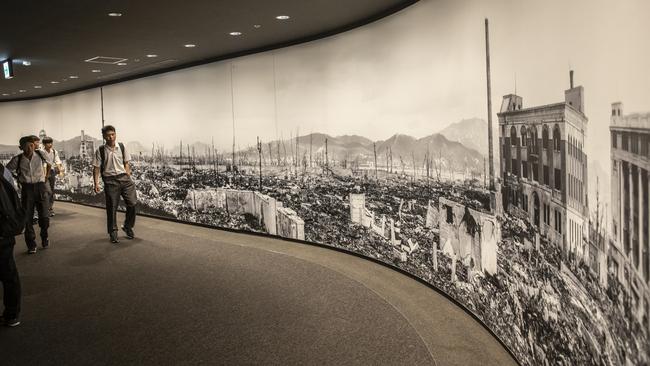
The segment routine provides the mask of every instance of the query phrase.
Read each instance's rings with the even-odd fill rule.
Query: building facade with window
[[[573,87],[573,74],[571,73],[570,89],[565,91],[565,102],[527,108],[523,108],[522,97],[512,94],[504,96],[499,114],[500,173],[503,180],[503,195],[504,207],[509,213],[526,218],[537,227],[542,236],[561,247],[565,256],[586,261],[589,257],[588,234],[588,220],[589,216],[588,201],[587,156],[585,152],[585,140],[588,120],[584,113],[584,92],[582,86]]]
[[[650,113],[624,115],[622,102],[612,103],[610,128],[611,140],[611,193],[612,221],[609,263],[610,270],[625,288],[632,303],[632,307],[640,322],[649,327],[650,307],[650,202],[649,198],[650,188]]]

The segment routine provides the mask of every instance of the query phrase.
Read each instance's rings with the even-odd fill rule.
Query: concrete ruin
[[[211,188],[207,189],[195,189],[189,190],[182,205],[198,211],[204,211],[208,209],[224,209],[230,214],[251,214],[259,220],[259,224],[264,227],[269,234],[304,240],[304,222],[293,210],[283,207],[283,203],[267,195],[252,191],[221,188]]]
[[[370,229],[382,237],[387,238],[389,234],[391,238],[394,238],[394,231],[395,233],[394,223],[391,218],[390,234],[386,233],[387,222],[385,216],[382,215],[378,223],[377,218],[374,212],[365,208],[365,194],[350,194],[349,196],[351,221]],[[395,245],[394,240],[391,242]]]
[[[281,207],[277,209],[277,228],[279,236],[291,238],[296,239],[304,240],[304,221],[299,217],[295,211],[289,208]]]
[[[441,197],[439,203],[439,233],[442,252],[454,258],[455,256],[471,269],[493,274],[497,274],[497,244],[501,239],[501,233],[500,226],[494,214],[475,210],[450,200]]]

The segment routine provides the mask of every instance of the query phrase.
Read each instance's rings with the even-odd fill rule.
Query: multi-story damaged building
[[[82,159],[87,160],[92,160],[94,154],[95,148],[94,140],[89,136],[85,135],[85,131],[81,129],[80,141],[80,145],[79,154]]]
[[[618,102],[611,105],[611,175],[612,243],[609,254],[610,270],[623,285],[631,297],[633,308],[639,320],[650,327],[650,213],[650,113],[623,115],[623,103]]]
[[[527,108],[523,108],[522,97],[512,94],[504,96],[499,114],[499,139],[501,162],[501,176],[503,180],[503,199],[505,209],[512,214],[524,216],[538,228],[541,235],[560,246],[565,254],[588,261],[588,201],[587,156],[585,152],[585,140],[587,132],[587,118],[584,112],[584,91],[582,86],[573,87],[573,70],[570,74],[570,88],[565,91],[565,98],[563,102]]]

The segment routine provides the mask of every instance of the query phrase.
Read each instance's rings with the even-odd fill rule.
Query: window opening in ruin
[[[465,209],[463,217],[461,221],[461,223],[466,223],[466,229],[467,233],[471,235],[472,237],[478,232],[480,232],[480,228],[478,224],[472,215],[467,207],[465,207]]]
[[[453,212],[452,207],[445,205],[446,213],[446,222],[450,224],[453,224],[454,222]]]

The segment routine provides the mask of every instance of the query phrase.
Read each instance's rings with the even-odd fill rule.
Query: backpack
[[[4,178],[4,166],[0,163],[0,236],[5,237],[12,237],[21,234],[25,228],[26,216],[19,199],[16,191],[11,183]]]
[[[102,177],[105,170],[106,165],[105,164],[105,145],[101,145],[99,148],[101,162],[100,163],[101,165],[100,170]],[[118,144],[122,153],[123,163],[124,164],[126,163],[125,158],[125,152],[123,143],[119,142]]]

